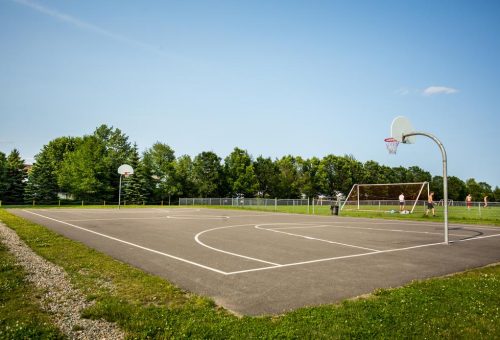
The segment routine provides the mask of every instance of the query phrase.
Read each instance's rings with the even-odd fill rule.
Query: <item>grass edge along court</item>
[[[498,338],[500,330],[500,264],[490,266],[440,278],[417,281],[400,288],[378,290],[369,295],[331,305],[298,309],[279,316],[241,317],[215,305],[212,300],[186,292],[158,277],[148,274],[55,233],[41,226],[0,210],[0,220],[12,229],[38,254],[63,268],[68,274],[73,284],[95,303],[82,314],[87,318],[100,318],[116,323],[131,338],[326,338],[398,338],[402,337],[421,338]],[[13,319],[9,317],[13,307],[5,307],[20,294],[28,294],[31,288],[22,286],[22,292],[2,289],[0,313],[0,331],[9,337],[5,330],[13,327]],[[8,270],[2,269],[2,284],[7,279],[5,275],[25,275],[17,267],[10,265]],[[27,315],[16,327],[25,329],[26,333],[17,333],[15,337],[31,334]],[[58,333],[49,327],[40,337],[56,338]],[[48,319],[44,312],[39,312],[41,321]]]

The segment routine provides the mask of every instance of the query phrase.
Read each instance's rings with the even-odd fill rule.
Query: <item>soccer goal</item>
[[[377,184],[354,184],[340,210],[376,211],[408,213],[412,213],[418,210],[424,210],[425,201],[429,193],[429,182],[417,182],[415,183],[399,183]],[[402,193],[404,197],[404,204],[400,205],[400,196]]]

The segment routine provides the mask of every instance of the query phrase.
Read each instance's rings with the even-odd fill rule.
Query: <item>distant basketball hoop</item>
[[[120,209],[121,201],[121,193],[122,181],[122,177],[128,177],[134,173],[134,172],[133,168],[130,165],[126,164],[122,164],[118,169],[118,173],[120,174],[119,185],[119,190],[118,205],[118,209]]]
[[[390,137],[389,138],[385,138],[384,140],[386,144],[387,149],[390,155],[391,154],[396,154],[399,143],[399,141],[394,138]]]

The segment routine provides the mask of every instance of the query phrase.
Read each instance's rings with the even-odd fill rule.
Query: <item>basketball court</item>
[[[146,208],[140,209],[40,209],[9,210],[14,213],[134,266],[167,279],[183,289],[212,298],[219,304],[235,313],[247,315],[277,314],[301,307],[328,304],[369,293],[376,289],[402,286],[414,280],[440,276],[494,263],[500,262],[500,227],[474,225],[449,225],[449,244],[445,243],[443,223],[387,220],[272,213],[238,210],[182,208]]]

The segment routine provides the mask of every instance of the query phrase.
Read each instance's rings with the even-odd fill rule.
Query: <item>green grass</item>
[[[83,312],[86,318],[101,318],[115,322],[126,332],[128,337],[136,339],[159,338],[180,338],[229,339],[253,338],[328,339],[361,338],[432,338],[465,339],[476,338],[491,339],[500,337],[500,264],[448,277],[415,282],[402,288],[378,290],[368,297],[345,301],[339,304],[299,309],[280,316],[238,317],[215,305],[212,300],[183,291],[164,280],[131,267],[78,243],[58,235],[46,228],[13,215],[0,208],[0,220],[16,231],[29,246],[48,260],[64,268],[68,273],[73,283],[90,299],[96,304]],[[2,308],[0,318],[4,319],[9,311]],[[29,312],[21,312],[25,319],[29,319]],[[14,273],[23,272],[18,268],[13,266]],[[2,289],[2,300],[5,294]]]
[[[436,217],[429,216],[425,216],[425,211],[423,207],[416,207],[414,213],[410,214],[399,214],[399,206],[385,206],[380,210],[375,206],[364,206],[361,210],[357,210],[352,207],[351,208],[340,211],[340,216],[372,218],[425,221],[433,221],[440,222],[444,220],[443,206],[439,206],[435,208]],[[449,207],[448,218],[449,222],[467,224],[480,224],[500,226],[500,207],[490,207],[486,209],[482,208],[480,211],[476,206],[470,210],[465,207],[453,207]],[[245,210],[266,211],[284,213],[309,214],[313,214],[313,207],[311,206],[268,206],[249,205],[247,206],[182,206],[186,207],[220,209]],[[314,206],[314,215],[321,215],[326,216],[331,214],[330,205]]]
[[[26,275],[22,267],[16,264],[14,257],[9,253],[3,243],[0,243],[0,339],[62,339],[63,335],[51,322],[48,314],[41,310],[37,297],[40,293],[35,287],[26,281]]]

